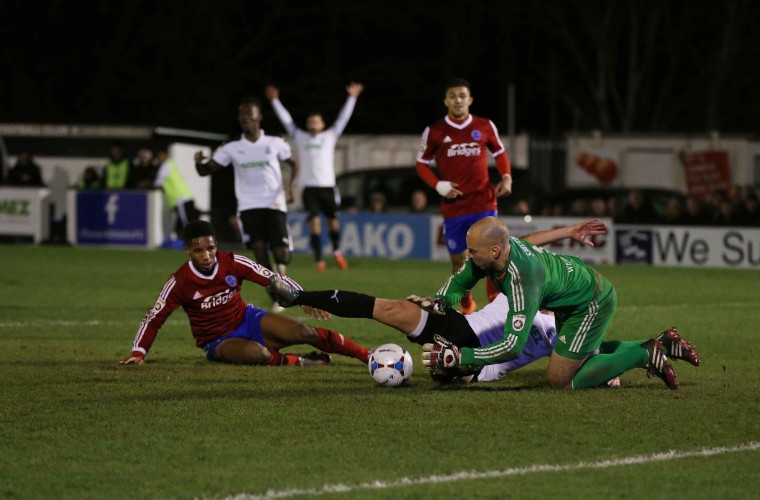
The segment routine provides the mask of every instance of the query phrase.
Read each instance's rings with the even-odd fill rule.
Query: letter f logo
[[[107,215],[107,221],[108,225],[113,225],[115,222],[116,213],[118,212],[119,208],[118,202],[119,200],[119,195],[115,194],[111,194],[108,199],[107,203],[105,205],[104,210]]]

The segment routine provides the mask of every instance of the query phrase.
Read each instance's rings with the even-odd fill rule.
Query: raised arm
[[[595,235],[606,234],[606,224],[602,221],[598,219],[589,219],[572,226],[566,226],[554,229],[535,232],[520,238],[536,246],[543,246],[566,238],[570,238],[575,240],[586,246],[594,247],[593,242],[587,238]]]
[[[265,93],[271,104],[279,120],[289,135],[293,136],[298,129],[294,122],[293,118],[284,106],[279,99],[279,89],[272,85],[270,85],[265,88]]]
[[[363,92],[364,88],[362,84],[357,82],[351,82],[346,88],[348,96],[346,101],[339,113],[334,124],[331,127],[337,136],[341,136],[351,117],[357,101],[358,96]]]

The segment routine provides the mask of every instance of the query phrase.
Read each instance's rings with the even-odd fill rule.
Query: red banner
[[[683,162],[688,194],[699,198],[703,198],[708,194],[715,190],[727,190],[731,185],[731,178],[728,155],[727,151],[711,150],[706,151],[686,153],[683,157]]]

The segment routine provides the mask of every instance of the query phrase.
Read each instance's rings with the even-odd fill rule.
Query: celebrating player
[[[368,359],[368,350],[339,333],[328,329],[310,327],[285,316],[274,314],[244,303],[240,295],[242,280],[249,280],[265,287],[274,273],[245,257],[229,252],[218,251],[214,228],[210,223],[198,220],[187,224],[184,235],[185,247],[189,260],[171,275],[163,287],[155,304],[142,321],[136,335],[130,356],[120,362],[124,364],[142,364],[162,325],[175,309],[181,306],[186,310],[197,346],[203,349],[208,360],[239,364],[280,365],[299,365],[330,364],[329,354],[315,352],[304,355],[279,353],[280,348],[298,344],[309,344],[323,351],[353,357],[366,363]],[[325,312],[305,307],[305,313],[327,318]],[[301,289],[296,282],[282,276],[292,286]]]
[[[416,167],[419,176],[442,196],[440,207],[446,243],[452,265],[452,272],[456,272],[463,264],[467,255],[466,234],[471,225],[484,217],[497,215],[496,197],[511,194],[512,188],[511,165],[495,125],[488,119],[469,114],[469,108],[473,101],[469,83],[463,79],[453,79],[446,84],[444,103],[448,110],[448,115],[426,128],[423,132]],[[486,149],[494,156],[501,180],[495,188],[490,184]],[[469,313],[477,308],[469,292],[461,297],[462,312]],[[487,283],[489,298],[494,296],[496,291],[492,284]],[[439,176],[429,166],[434,159]]]
[[[305,131],[296,126],[290,114],[279,99],[279,89],[274,86],[267,86],[265,91],[279,120],[294,142],[300,163],[300,178],[299,182],[303,189],[302,198],[304,209],[308,212],[311,236],[310,240],[316,263],[317,270],[323,271],[327,268],[322,256],[320,211],[327,217],[334,258],[339,269],[347,269],[348,265],[340,250],[340,223],[337,211],[339,206],[339,193],[336,186],[334,163],[334,154],[336,143],[350,119],[358,97],[363,92],[363,85],[352,81],[346,88],[348,97],[335,122],[331,127],[325,130],[325,123],[321,113],[313,112],[307,118]]]
[[[617,304],[616,291],[609,281],[575,257],[554,254],[532,244],[510,236],[506,224],[497,218],[487,217],[475,223],[466,234],[469,256],[461,270],[449,278],[434,299],[418,298],[417,303],[428,311],[441,313],[444,307],[455,303],[482,278],[489,277],[507,297],[509,306],[506,316],[504,339],[486,346],[471,348],[436,343],[423,346],[423,363],[433,371],[441,371],[493,364],[517,358],[521,354],[529,334],[526,324],[540,308],[555,312],[558,335],[547,370],[547,381],[550,387],[561,389],[578,389],[596,386],[633,368],[644,368],[664,381],[669,388],[676,389],[679,383],[665,352],[676,359],[684,359],[695,365],[699,365],[698,355],[691,344],[683,340],[674,329],[667,330],[657,338],[633,341],[609,341],[602,353],[598,353]]]
[[[243,234],[243,242],[253,251],[256,261],[267,269],[274,271],[268,254],[271,249],[278,273],[285,274],[287,265],[291,260],[293,245],[287,223],[287,203],[293,200],[292,187],[298,172],[298,163],[292,156],[290,146],[281,138],[266,135],[260,127],[262,119],[261,106],[257,99],[247,98],[239,106],[238,120],[243,133],[239,140],[229,142],[218,148],[208,162],[201,151],[195,154],[196,169],[200,176],[209,175],[232,164],[234,169],[238,216]],[[292,170],[289,184],[284,187],[280,161],[289,164]]]

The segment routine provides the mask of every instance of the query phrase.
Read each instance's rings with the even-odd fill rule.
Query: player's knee
[[[555,389],[572,389],[572,380],[557,374],[547,373],[546,380],[550,388]]]
[[[285,248],[284,250],[280,250],[276,251],[274,255],[274,259],[277,264],[286,265],[290,263],[292,256],[291,252]]]
[[[304,343],[309,344],[315,341],[318,337],[318,333],[315,328],[303,324],[299,324],[295,333],[299,343]]]

